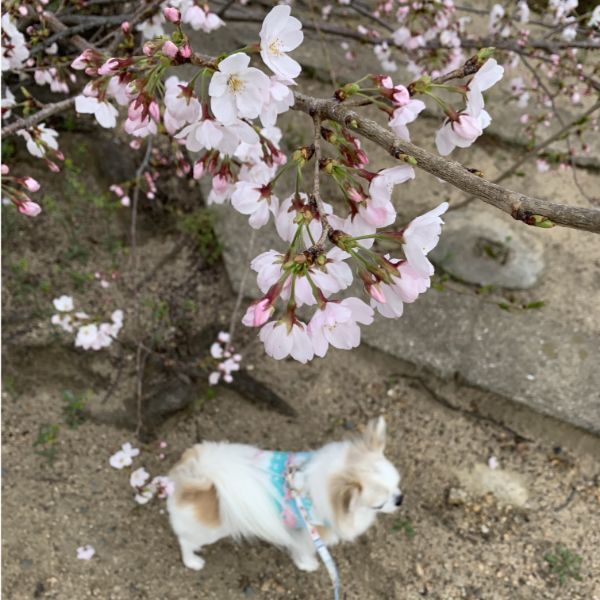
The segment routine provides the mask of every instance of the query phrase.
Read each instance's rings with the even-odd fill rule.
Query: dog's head
[[[343,539],[352,539],[366,530],[373,522],[377,513],[392,513],[400,507],[403,501],[403,495],[400,489],[400,476],[396,468],[384,455],[386,432],[385,420],[381,417],[369,422],[362,437],[355,440],[349,446],[344,468],[330,478],[330,497],[338,532]]]

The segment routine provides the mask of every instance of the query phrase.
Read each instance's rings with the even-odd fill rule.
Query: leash
[[[298,466],[291,465],[286,471],[285,479],[291,495],[308,531],[316,551],[325,565],[333,585],[334,600],[340,600],[340,581],[338,572],[334,561],[327,547],[321,538],[315,526],[311,523],[305,503],[301,493],[295,486],[294,481],[294,476],[298,470]]]

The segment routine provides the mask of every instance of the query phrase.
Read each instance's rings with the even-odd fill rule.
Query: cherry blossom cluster
[[[98,350],[109,347],[117,337],[123,325],[124,312],[119,309],[112,312],[110,322],[98,322],[83,311],[75,311],[74,302],[71,296],[63,295],[53,300],[54,307],[58,312],[51,317],[51,323],[69,333],[73,333],[76,329],[75,346],[87,350]]]
[[[550,0],[548,10],[532,19],[532,10],[526,0],[516,0],[511,3],[497,3],[492,6],[487,19],[488,44],[498,41],[515,40],[515,49],[504,53],[502,62],[505,69],[515,72],[509,83],[512,100],[521,112],[520,121],[529,142],[536,143],[541,134],[561,119],[557,114],[559,102],[576,107],[585,105],[585,98],[594,95],[598,87],[592,77],[598,73],[593,58],[600,42],[600,7],[596,6],[587,14],[581,12],[578,0]],[[385,73],[395,73],[408,56],[407,68],[416,77],[428,76],[434,79],[460,66],[466,60],[464,45],[474,39],[470,31],[481,24],[473,15],[477,10],[467,11],[450,0],[386,0],[379,3],[373,14],[373,18],[399,24],[388,39],[376,27],[368,28],[361,24],[357,30],[365,39],[374,41],[374,51]],[[447,130],[439,139],[445,154],[461,140],[470,139],[485,127],[488,120],[484,112],[474,115],[467,113],[472,118],[465,129],[450,119]],[[553,53],[528,48],[535,34],[539,35],[550,48],[556,39],[557,49]],[[578,153],[589,153],[589,144],[584,141],[581,127],[573,131],[579,142]],[[571,145],[570,155],[552,159],[564,167],[578,150]],[[591,50],[563,47],[560,42],[589,43]],[[394,131],[406,139],[405,124],[400,118]],[[585,129],[598,132],[598,120],[593,118]],[[331,19],[332,5],[328,5],[322,10]],[[349,60],[353,60],[352,52],[345,48]],[[535,61],[535,69],[531,69],[527,60]]]
[[[303,43],[302,23],[286,3],[268,10],[254,43],[216,57],[204,56],[193,47],[189,29],[211,34],[226,24],[207,4],[189,0],[165,0],[158,11],[140,23],[121,22],[109,53],[88,43],[78,57],[65,57],[37,24],[23,26],[26,36],[17,28],[20,20],[31,13],[12,4],[2,16],[3,70],[15,72],[24,83],[30,78],[60,95],[81,88],[72,101],[78,115],[91,115],[102,129],[122,128],[130,137],[132,150],[147,147],[149,160],[135,180],[115,182],[110,189],[125,208],[142,188],[149,199],[155,199],[160,166],[190,180],[210,180],[207,204],[229,203],[257,230],[272,220],[282,243],[251,261],[262,296],[245,311],[243,324],[256,328],[268,354],[278,360],[290,356],[302,362],[326,355],[328,348],[350,349],[360,345],[361,326],[372,324],[376,312],[384,318],[400,318],[405,307],[430,287],[434,269],[427,256],[438,242],[446,202],[405,224],[396,224],[397,212],[392,199],[395,188],[415,178],[413,157],[399,155],[400,165],[376,171],[352,126],[314,116],[314,143],[286,151],[278,119],[295,104],[294,87],[302,67],[290,54]],[[471,19],[451,0],[382,0],[350,36],[372,45],[384,72],[368,75],[335,90],[336,101],[356,106],[371,105],[384,114],[389,128],[400,140],[411,140],[411,128],[428,104],[444,112],[434,142],[442,156],[474,144],[492,120],[484,95],[507,74],[509,100],[526,113],[520,119],[532,141],[539,128],[552,124],[558,93],[576,106],[592,93],[594,69],[585,62],[584,52],[575,47],[543,56],[532,48],[531,11],[526,0],[495,6],[481,18],[487,22],[487,39],[508,50],[485,48],[472,52],[474,39],[469,30]],[[576,17],[577,0],[550,0],[549,11],[534,26],[551,28],[542,45],[578,41],[580,46],[598,41],[599,10]],[[75,346],[95,350],[109,346],[122,327],[123,311],[114,311],[110,322],[101,323],[74,309],[71,297],[56,298],[52,323],[76,335]],[[56,172],[64,156],[59,149],[57,131],[40,122],[17,130],[29,151]],[[9,167],[3,165],[6,199],[22,213],[34,217],[41,208],[27,196],[39,186],[33,178],[13,178]],[[210,349],[215,366],[208,383],[230,382],[241,360],[224,331]],[[28,91],[16,95],[6,87],[2,99],[3,119],[19,111],[24,116],[41,108]],[[322,7],[323,18],[336,22],[353,9],[348,1]],[[530,78],[521,68],[526,53],[539,67]],[[402,59],[414,79],[400,83],[396,74]],[[320,180],[328,179],[338,192],[321,198]],[[538,72],[561,87],[554,97],[539,77]],[[348,61],[357,58],[348,38],[342,48]],[[549,162],[540,155],[537,169],[549,169]],[[281,190],[294,180],[294,193]],[[136,487],[144,491],[148,477]]]
[[[223,331],[218,334],[217,339],[210,347],[210,351],[211,357],[216,361],[216,369],[209,374],[209,385],[215,385],[219,383],[222,378],[225,383],[231,383],[233,380],[232,372],[239,371],[242,357],[239,353],[235,353],[235,349],[231,344],[231,337],[229,333]]]
[[[171,495],[174,489],[174,484],[167,476],[157,476],[150,480],[150,475],[143,466],[131,472],[129,480],[130,486],[134,489],[135,493],[134,499],[136,503],[143,505],[148,503],[155,496],[159,498],[164,499]],[[140,454],[140,450],[133,447],[130,442],[125,442],[117,452],[110,457],[109,462],[110,466],[116,469],[121,470],[127,467],[132,466],[134,458]],[[166,442],[161,442],[160,447],[163,450],[166,446]]]

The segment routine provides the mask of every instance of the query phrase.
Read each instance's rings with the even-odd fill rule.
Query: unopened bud
[[[173,7],[168,6],[163,9],[163,14],[167,21],[176,24],[180,23],[181,18],[181,14],[179,10]]]

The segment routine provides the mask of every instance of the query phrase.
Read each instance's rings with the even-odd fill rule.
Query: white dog
[[[247,445],[207,442],[189,448],[169,474],[176,487],[167,503],[172,527],[178,537],[184,564],[191,569],[200,570],[205,562],[197,553],[205,546],[227,536],[238,538],[258,538],[287,549],[299,569],[310,571],[319,568],[314,546],[287,483],[291,481],[308,513],[310,524],[315,525],[324,542],[328,545],[342,541],[351,541],[371,527],[378,512],[392,513],[402,504],[403,497],[399,487],[400,477],[397,470],[383,455],[385,443],[385,421],[382,417],[369,423],[362,437],[349,441],[331,443],[314,452],[294,453],[264,451]]]

